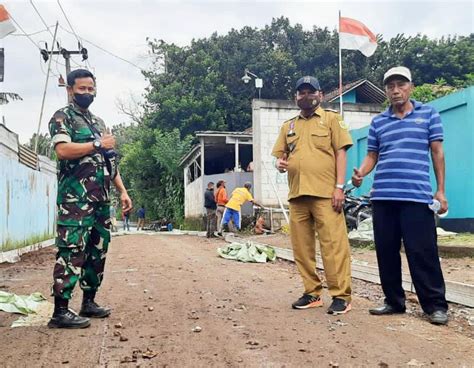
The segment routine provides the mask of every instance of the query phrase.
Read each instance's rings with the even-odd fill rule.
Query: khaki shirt
[[[338,113],[318,107],[312,116],[307,118],[300,115],[285,122],[281,128],[279,136],[272,150],[272,155],[280,159],[286,152],[288,156],[288,164],[289,200],[306,195],[327,198],[332,198],[336,183],[336,158],[335,154],[339,149],[352,147],[352,140],[347,127]],[[292,129],[295,134],[294,136],[287,136]]]

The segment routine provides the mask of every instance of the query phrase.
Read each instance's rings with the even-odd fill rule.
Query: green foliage
[[[142,116],[133,116],[134,126],[119,126],[114,133],[118,135],[122,174],[136,205],[145,204],[151,216],[156,218],[165,217],[178,221],[183,213],[183,187],[182,168],[178,167],[180,158],[190,148],[192,137],[196,131],[212,130],[241,131],[251,126],[251,100],[259,95],[252,81],[246,85],[241,80],[245,67],[262,78],[264,84],[260,96],[265,99],[292,99],[294,94],[294,83],[301,75],[316,75],[326,93],[338,87],[338,31],[315,26],[312,30],[304,30],[300,24],[291,25],[287,18],[280,17],[261,29],[245,27],[239,30],[233,29],[225,35],[212,34],[208,38],[193,40],[189,46],[182,47],[155,39],[148,39],[150,51],[155,57],[153,70],[143,73],[150,83],[145,92],[145,101],[141,108]],[[446,85],[461,88],[473,84],[474,56],[474,35],[449,37],[433,40],[421,35],[410,37],[400,34],[387,41],[378,35],[379,46],[372,57],[367,58],[357,51],[343,50],[344,83],[366,78],[380,86],[383,75],[391,66],[404,65],[412,69],[415,85],[419,85],[421,101],[448,91]],[[434,90],[424,84],[437,85]],[[439,84],[442,77],[444,85]]]
[[[56,158],[56,154],[53,148],[52,142],[51,138],[48,133],[43,134],[41,132],[38,137],[38,147],[37,154],[45,156],[53,160],[57,159]],[[28,148],[34,151],[35,149],[35,144],[37,135],[35,132],[33,135],[25,145]]]
[[[412,94],[412,98],[418,101],[425,103],[444,96],[451,93],[455,92],[457,88],[450,86],[446,85],[445,79],[438,79],[436,84],[430,84],[426,83],[420,86],[416,86]]]
[[[166,217],[175,223],[183,217],[183,184],[182,171],[179,167],[180,158],[191,148],[191,137],[181,139],[177,129],[166,132],[141,126],[135,128],[136,140],[123,145],[120,150],[121,157],[120,166],[126,185],[131,188],[130,192],[136,207],[144,204],[152,218],[159,219]]]

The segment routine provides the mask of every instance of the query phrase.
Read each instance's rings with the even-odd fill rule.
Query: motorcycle
[[[358,228],[359,224],[364,220],[372,217],[372,208],[369,196],[364,195],[359,197],[357,197],[351,194],[357,187],[352,186],[348,187],[344,190],[345,198],[343,209],[345,216],[346,221],[346,225],[349,231],[353,230]]]

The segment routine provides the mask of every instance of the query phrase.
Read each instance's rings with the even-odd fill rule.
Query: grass
[[[458,233],[457,235],[446,237],[439,237],[438,240],[438,244],[445,245],[470,245],[474,246],[474,234],[472,233]]]
[[[358,249],[365,250],[375,250],[375,243],[372,241],[363,241],[351,239],[349,240],[351,247]]]
[[[34,235],[24,240],[18,241],[13,241],[9,239],[8,239],[2,244],[0,244],[0,252],[4,252],[21,248],[41,242],[55,237],[55,234],[51,234],[45,233],[42,235]]]

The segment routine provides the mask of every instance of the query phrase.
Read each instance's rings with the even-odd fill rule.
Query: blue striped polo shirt
[[[374,151],[378,153],[378,160],[375,173],[374,181],[370,195],[372,200],[387,200],[408,201],[424,203],[431,203],[433,197],[429,173],[430,163],[429,154],[431,141],[443,141],[443,131],[439,113],[432,107],[411,99],[414,109],[403,118],[398,118],[392,111],[391,107],[373,118],[369,131],[368,140],[368,151]]]

